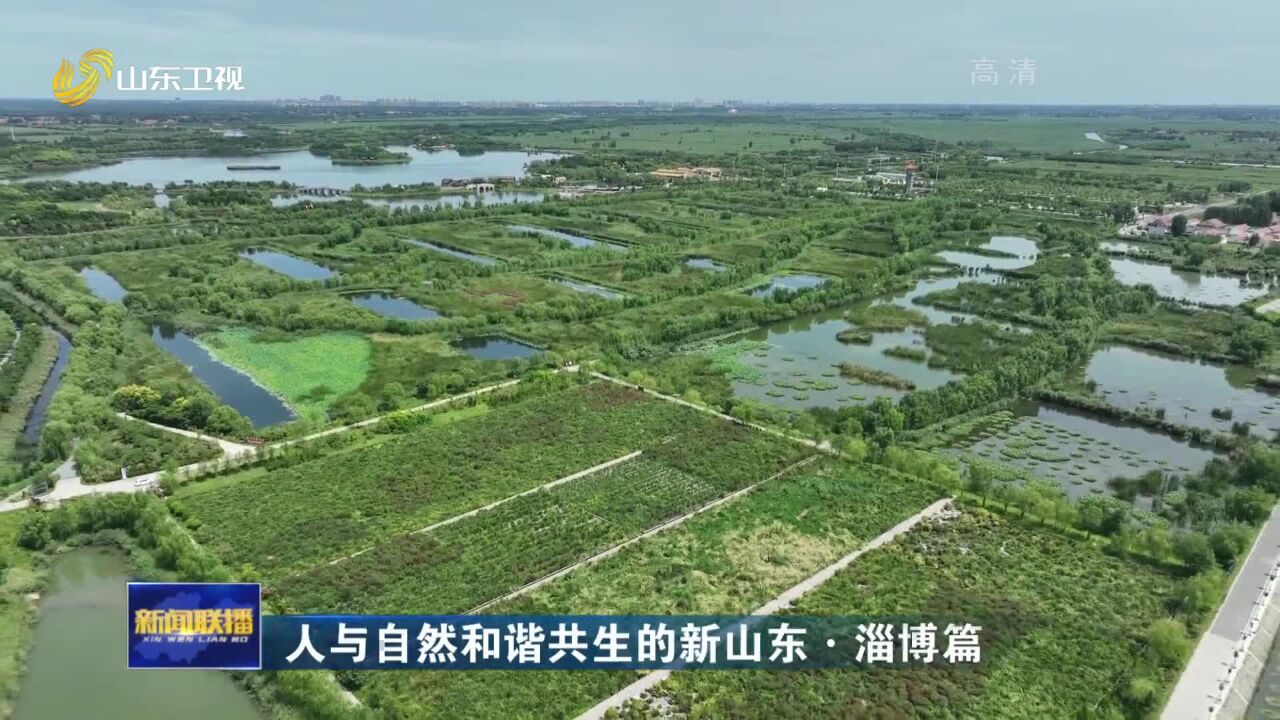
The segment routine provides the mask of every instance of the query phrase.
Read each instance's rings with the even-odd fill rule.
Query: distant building
[[[703,179],[717,181],[721,179],[722,169],[718,167],[690,167],[680,166],[672,168],[660,168],[650,172],[651,176],[662,179]]]

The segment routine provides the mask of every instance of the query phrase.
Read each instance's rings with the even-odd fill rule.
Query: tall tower
[[[912,195],[914,187],[914,180],[918,165],[913,160],[909,160],[905,166],[906,193],[908,196]]]

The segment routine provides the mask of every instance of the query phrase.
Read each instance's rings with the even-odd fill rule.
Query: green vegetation
[[[264,475],[253,475],[205,490],[197,485],[179,496],[184,509],[199,523],[194,535],[237,567],[248,562],[270,578],[357,551],[388,534],[418,529],[463,512],[649,446],[652,442],[705,422],[697,413],[652,400],[609,384],[599,383],[530,399],[495,412],[437,427],[432,424],[363,451],[352,449]]]
[[[899,377],[888,372],[847,362],[841,364],[839,370],[841,375],[861,382],[903,390],[912,390],[916,387],[912,381]]]
[[[52,469],[71,459],[85,483],[200,462],[190,477],[166,476],[161,493],[78,500],[0,520],[6,608],[17,634],[0,637],[0,684],[17,675],[29,611],[20,593],[38,587],[43,557],[69,543],[111,541],[134,551],[140,576],[261,580],[274,610],[464,613],[822,452],[822,458],[485,612],[749,612],[947,492],[972,507],[857,560],[792,611],[960,614],[992,627],[991,662],[969,672],[677,673],[635,717],[660,709],[691,717],[895,715],[1153,717],[1280,489],[1275,404],[1247,413],[1228,396],[1204,404],[1217,429],[1192,427],[1145,395],[1127,404],[1094,392],[1085,370],[1097,349],[1118,343],[1221,364],[1232,387],[1280,385],[1274,295],[1260,294],[1280,273],[1275,244],[1211,241],[1195,234],[1199,215],[1253,223],[1276,209],[1280,139],[1273,110],[1229,108],[1126,110],[752,108],[740,113],[703,110],[397,108],[394,115],[358,108],[228,107],[211,116],[154,110],[160,129],[108,108],[94,117],[58,114],[51,129],[15,121],[0,142],[0,177],[85,168],[151,155],[237,157],[268,151],[312,152],[362,180],[341,200],[301,195],[289,170],[166,187],[167,205],[142,186],[43,179],[0,187],[0,392],[0,485],[7,494],[46,490]],[[366,705],[350,710],[327,674],[256,675],[244,682],[276,717],[561,717],[584,711],[637,676],[597,673],[386,673],[340,678]],[[427,182],[390,183],[378,165],[406,161],[402,146],[473,153],[534,148],[568,150],[498,184],[540,199],[515,205]],[[1112,240],[1140,214],[1181,214],[1176,234],[1131,238],[1142,260],[1250,286],[1258,296],[1241,305],[1209,309],[1117,281]],[[298,419],[255,429],[249,404],[160,346],[180,332],[297,410]],[[26,419],[57,352],[55,328],[73,343],[39,440],[23,440]],[[296,279],[240,257],[247,248],[265,248],[333,270],[325,280]],[[230,461],[213,445],[117,416],[122,412],[149,422],[269,446]],[[594,371],[807,441],[807,446],[591,376]],[[919,164],[915,196],[863,173],[909,161]],[[79,273],[88,266],[112,275],[129,293],[122,301],[103,301]],[[984,247],[1005,234],[1035,240],[1035,260]],[[719,168],[719,179],[657,179],[654,169]],[[770,279],[820,278],[818,286],[755,296]],[[639,459],[542,490],[541,486],[639,450]],[[423,410],[424,403],[511,380],[521,382]],[[938,254],[961,249],[988,260],[961,269]],[[391,296],[420,306],[362,307],[363,295]],[[616,290],[615,300],[565,286],[565,280]],[[899,378],[900,358],[925,363]]]
[[[866,702],[883,711],[910,714],[923,703],[942,702],[959,715],[1039,718],[1076,708],[1107,707],[1140,713],[1148,710],[1176,676],[1145,639],[1149,628],[1166,621],[1165,601],[1174,595],[1174,578],[1139,562],[1122,562],[1055,532],[970,510],[952,519],[926,524],[887,548],[873,552],[800,601],[789,613],[816,615],[912,616],[920,614],[961,617],[984,628],[983,661],[976,668],[861,671],[677,673],[657,691],[680,712],[733,717],[842,717],[850,702]],[[1154,685],[1155,693],[1133,698],[1128,688],[1140,678]],[[789,704],[796,695],[810,698],[801,709]],[[1173,620],[1185,638],[1185,625]]]
[[[242,369],[266,387],[282,396],[305,417],[323,419],[329,405],[336,398],[354,390],[363,382],[369,371],[370,345],[364,338],[352,335],[332,334],[297,337],[255,333],[242,329],[226,329],[205,338],[204,342],[216,356],[234,367]]]

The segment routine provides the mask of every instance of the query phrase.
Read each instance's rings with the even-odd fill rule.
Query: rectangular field
[[[235,568],[248,562],[269,579],[364,549],[388,535],[413,530],[649,446],[660,440],[705,427],[707,417],[695,411],[666,403],[617,386],[596,383],[528,399],[483,415],[442,426],[430,425],[372,448],[346,451],[295,466],[207,488],[195,485],[180,496],[190,515],[200,522],[195,537]]]
[[[875,467],[829,463],[810,465],[668,531],[642,541],[597,564],[581,568],[529,594],[484,610],[496,614],[682,614],[746,613],[937,499],[935,490]],[[486,671],[482,672],[368,673],[358,694],[366,703],[377,705],[403,717],[450,717],[571,718],[635,680],[637,673],[596,671],[564,672]]]
[[[376,545],[370,551],[334,564],[325,563],[276,583],[275,593],[297,610],[311,612],[395,613],[416,612],[433,614],[465,612],[634,537],[662,523],[771,476],[805,455],[801,445],[708,417],[679,436],[646,449],[640,457],[548,489],[512,499],[498,507],[428,531],[397,536]]]
[[[953,616],[983,626],[983,655],[978,666],[866,671],[854,670],[787,672],[678,672],[656,690],[650,707],[662,706],[687,717],[775,718],[794,716],[796,698],[803,698],[804,718],[843,718],[873,708],[882,717],[919,717],[924,708],[930,717],[1058,718],[1076,708],[1103,708],[1123,717],[1119,708],[1140,709],[1142,701],[1123,700],[1139,682],[1152,682],[1154,698],[1176,673],[1145,665],[1146,630],[1150,624],[1168,617],[1165,605],[1173,594],[1174,577],[1139,562],[1120,560],[1054,531],[967,509],[953,518],[928,522],[884,548],[864,556],[787,611],[798,615]]]

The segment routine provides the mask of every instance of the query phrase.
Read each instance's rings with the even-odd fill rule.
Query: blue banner
[[[260,610],[260,585],[251,583],[128,583],[128,667],[152,669],[204,669],[255,670],[261,668],[263,631]]]
[[[920,666],[971,667],[982,661],[982,626],[954,619],[787,616],[347,616],[288,615],[264,617],[263,669],[391,670],[461,670],[768,669],[863,668]]]

